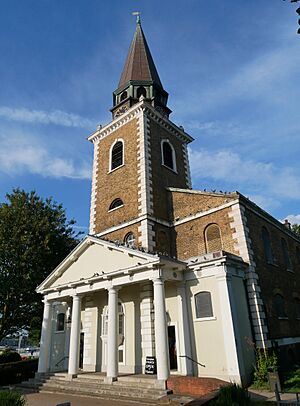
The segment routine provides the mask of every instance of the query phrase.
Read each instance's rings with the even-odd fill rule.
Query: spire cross
[[[141,17],[140,19],[141,12],[137,11],[135,12],[131,12],[133,13],[131,14],[136,16],[136,23],[139,24],[141,23]]]

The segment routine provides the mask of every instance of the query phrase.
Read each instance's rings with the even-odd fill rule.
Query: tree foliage
[[[7,202],[0,204],[0,340],[7,335],[17,330],[30,327],[31,321],[41,317],[42,309],[41,296],[34,292],[36,288],[45,278],[64,258],[74,247],[77,242],[72,226],[76,222],[67,220],[64,208],[50,198],[43,200],[33,191],[28,193],[23,190],[15,189],[12,194],[6,194]]]
[[[300,224],[293,224],[291,227],[292,231],[300,237]]]

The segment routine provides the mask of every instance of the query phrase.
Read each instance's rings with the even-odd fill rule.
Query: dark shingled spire
[[[152,81],[157,85],[162,88],[162,85],[158,74],[152,57],[145,37],[143,31],[141,27],[140,20],[138,20],[135,33],[132,41],[129,50],[125,64],[119,83],[118,88],[122,87],[129,81]]]

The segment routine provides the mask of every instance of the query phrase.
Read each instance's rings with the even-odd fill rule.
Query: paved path
[[[81,397],[69,395],[61,394],[36,393],[26,394],[27,406],[55,406],[62,403],[70,402],[72,406],[138,406],[146,406],[146,404],[140,403],[140,401],[136,402],[125,402],[117,400],[105,399],[97,399],[90,397]]]

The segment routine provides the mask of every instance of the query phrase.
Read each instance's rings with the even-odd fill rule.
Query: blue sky
[[[299,77],[300,57],[296,5],[280,0],[208,0],[166,0],[162,1],[104,0],[0,0],[0,201],[16,186],[28,191],[34,189],[43,197],[50,196],[65,206],[69,218],[75,218],[78,226],[88,231],[91,179],[92,145],[85,139],[97,126],[109,122],[112,93],[117,85],[135,27],[132,11],[141,10],[143,28],[164,87],[169,93],[169,106],[173,111],[171,119],[196,138],[190,147],[193,187],[199,189],[230,191],[237,190],[249,197],[280,220],[287,218],[300,222],[300,173],[299,162],[300,150]]]

